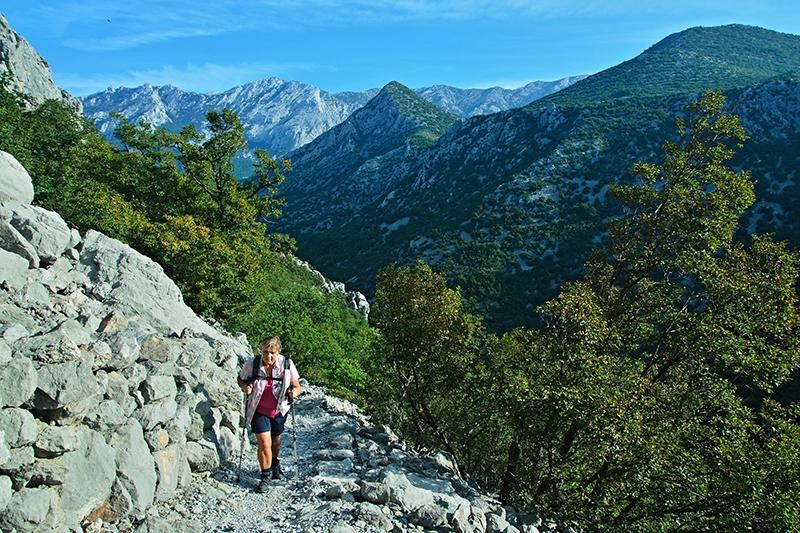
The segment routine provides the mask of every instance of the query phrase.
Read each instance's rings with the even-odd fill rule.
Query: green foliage
[[[768,424],[747,398],[756,386],[768,390],[786,380],[799,361],[797,294],[798,255],[766,237],[755,238],[749,248],[732,242],[737,214],[753,203],[752,185],[746,173],[734,173],[723,164],[731,157],[730,143],[745,139],[737,118],[721,112],[723,97],[709,92],[691,108],[690,122],[677,121],[685,142],[665,144],[666,159],[663,165],[637,164],[634,169],[642,184],[617,187],[613,193],[625,203],[626,217],[609,222],[609,244],[605,253],[596,253],[588,260],[586,280],[568,285],[559,297],[541,308],[548,328],[540,333],[518,331],[506,336],[497,357],[500,379],[514,385],[507,392],[508,415],[521,451],[513,488],[505,488],[515,503],[557,514],[589,531],[747,530],[795,530],[799,525],[797,492],[785,483],[786,471],[795,472],[798,464],[796,415],[773,403],[766,410],[782,424]],[[781,510],[768,518],[759,505],[765,496]],[[776,472],[771,469],[777,453],[785,466]]]
[[[341,295],[323,295],[317,279],[295,267],[282,253],[293,249],[293,241],[285,235],[266,235],[266,223],[279,217],[283,200],[277,196],[277,188],[292,165],[288,160],[275,161],[264,151],[256,150],[252,178],[241,183],[233,176],[233,159],[245,146],[241,122],[230,110],[208,113],[209,136],[200,134],[192,127],[175,134],[143,123],[134,126],[120,117],[117,147],[107,142],[94,127],[73,111],[52,100],[31,111],[23,111],[16,96],[0,89],[0,148],[13,154],[27,168],[33,179],[37,204],[60,213],[68,223],[83,231],[93,228],[129,244],[160,263],[182,291],[186,302],[198,313],[221,320],[229,330],[244,331],[253,343],[268,334],[279,334],[304,377],[356,398],[366,378],[362,365],[378,338],[359,314],[349,309]]]
[[[337,394],[363,404],[367,377],[364,367],[379,340],[376,331],[368,327],[363,317],[356,311],[348,308],[341,293],[325,293],[315,284],[304,278],[302,270],[287,266],[260,286],[264,294],[263,301],[228,321],[229,328],[248,333],[249,338],[257,340],[266,330],[280,336],[283,341],[284,352],[294,358],[301,366],[303,376],[312,383],[328,387]]]
[[[145,123],[135,125],[120,116],[116,134],[126,151],[137,154],[146,166],[160,174],[160,180],[150,180],[150,186],[164,188],[146,191],[148,197],[156,196],[164,205],[158,212],[171,215],[191,215],[201,220],[207,226],[223,231],[251,226],[279,216],[285,199],[276,196],[277,186],[285,179],[284,172],[292,170],[289,160],[275,161],[264,150],[255,150],[253,154],[256,159],[253,178],[241,183],[234,174],[234,157],[247,148],[243,127],[236,114],[227,108],[220,112],[212,111],[207,114],[210,134],[208,138],[197,132],[193,125],[185,126],[178,135],[162,129],[155,129]],[[281,242],[286,239],[279,237],[274,242]],[[163,191],[170,191],[169,198]]]
[[[460,291],[448,289],[446,279],[421,261],[412,268],[387,267],[379,273],[372,320],[381,333],[385,348],[372,363],[371,371],[372,389],[370,393],[372,410],[417,447],[443,447],[458,461],[469,459],[471,442],[481,434],[480,414],[486,410],[477,408],[485,399],[474,393],[486,374],[482,360],[476,357],[476,333],[480,326],[475,318],[462,312]]]
[[[539,309],[545,328],[534,331],[519,328],[501,337],[485,336],[480,325],[463,312],[460,291],[448,289],[444,277],[420,262],[412,268],[389,267],[379,273],[373,317],[386,343],[371,364],[372,409],[418,446],[445,448],[455,456],[464,472],[474,473],[505,502],[589,531],[792,531],[800,529],[800,430],[797,407],[781,405],[763,396],[785,382],[800,363],[799,314],[796,288],[800,255],[768,237],[754,237],[748,247],[733,240],[738,215],[755,201],[749,174],[728,168],[734,148],[747,138],[737,118],[722,111],[724,97],[712,91],[688,108],[688,117],[676,120],[681,142],[666,142],[662,164],[638,163],[632,168],[635,184],[612,187],[611,194],[623,203],[623,216],[609,221],[607,247],[588,256],[585,280],[567,284],[558,296]]]
[[[695,27],[667,37],[635,58],[603,71],[561,91],[532,103],[529,108],[539,108],[556,103],[560,105],[577,105],[612,100],[695,92],[699,93],[714,88],[730,89],[762,83],[778,78],[787,78],[798,74],[797,56],[800,52],[800,37],[755,27],[739,25],[728,25],[716,27]]]

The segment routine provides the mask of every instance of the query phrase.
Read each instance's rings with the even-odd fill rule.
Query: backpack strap
[[[261,357],[260,353],[255,356],[252,369],[251,376],[249,381],[252,385],[258,378],[258,374],[261,366]]]

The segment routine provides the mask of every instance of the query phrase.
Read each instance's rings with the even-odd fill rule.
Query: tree
[[[256,150],[250,155],[256,159],[250,179],[240,181],[234,173],[234,158],[247,149],[243,126],[235,112],[224,108],[222,112],[210,111],[206,115],[209,132],[208,136],[198,132],[194,125],[185,126],[178,135],[155,128],[146,123],[132,124],[118,115],[119,125],[114,133],[127,151],[138,154],[153,173],[159,174],[158,180],[148,180],[148,197],[157,196],[166,203],[158,208],[165,214],[194,216],[210,227],[224,231],[234,230],[256,224],[264,224],[271,218],[277,218],[281,213],[280,208],[286,201],[277,195],[277,187],[286,178],[284,173],[291,170],[291,162],[287,159],[276,161],[264,150]],[[274,236],[273,241],[278,244],[285,243],[285,251],[291,251],[293,243],[284,236]],[[163,183],[174,197],[168,198],[157,188]]]
[[[477,394],[475,388],[486,375],[483,361],[476,356],[477,338],[480,328],[476,318],[461,311],[462,304],[460,291],[447,288],[446,279],[419,260],[412,268],[387,267],[378,273],[375,304],[371,313],[371,319],[380,332],[386,351],[372,364],[371,375],[374,383],[371,395],[374,410],[416,446],[444,448],[468,471],[471,443],[482,430],[478,419],[484,399]]]
[[[503,491],[513,503],[568,520],[589,531],[679,531],[798,530],[800,501],[789,479],[799,471],[797,413],[773,403],[756,402],[756,390],[770,391],[798,367],[797,253],[765,237],[754,237],[749,247],[732,241],[738,215],[754,201],[749,174],[726,167],[732,147],[746,138],[737,118],[723,111],[724,97],[711,91],[688,108],[689,118],[676,121],[682,143],[667,142],[663,164],[639,163],[632,169],[640,184],[616,187],[612,193],[624,204],[624,216],[608,223],[608,246],[589,257],[585,280],[566,286],[560,296],[540,309],[546,326],[543,332],[516,331],[502,338],[495,352],[495,380],[510,384],[502,394],[519,453]]]

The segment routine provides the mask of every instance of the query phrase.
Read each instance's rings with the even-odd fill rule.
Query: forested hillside
[[[800,37],[747,26],[727,26],[714,28],[695,28],[670,36],[632,60],[578,82],[527,107],[458,121],[433,146],[392,159],[377,158],[351,172],[345,167],[328,169],[340,187],[305,180],[300,187],[287,177],[285,216],[275,226],[297,239],[299,253],[334,278],[343,279],[372,295],[376,271],[388,264],[410,265],[418,258],[437,266],[463,293],[469,309],[484,316],[492,331],[507,331],[518,325],[539,325],[534,309],[554,296],[565,282],[582,278],[585,254],[602,241],[604,219],[621,214],[620,204],[606,195],[612,185],[633,180],[629,170],[637,160],[660,158],[662,142],[677,139],[672,123],[703,90],[725,89],[728,109],[740,115],[749,137],[736,156],[735,165],[753,170],[760,200],[743,217],[742,233],[775,231],[799,246],[796,211],[798,156],[796,146],[800,145],[800,87],[796,77],[800,64]],[[307,169],[299,159],[295,168],[300,181]],[[318,146],[330,144],[326,133],[315,141]]]

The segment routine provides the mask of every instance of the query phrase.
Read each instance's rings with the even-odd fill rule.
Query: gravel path
[[[350,426],[361,416],[352,404],[324,395],[324,389],[304,385],[304,393],[296,402],[294,422],[290,413],[283,436],[280,457],[285,479],[271,482],[269,491],[263,494],[253,491],[261,478],[255,454],[255,440],[248,434],[251,441],[242,461],[240,480],[237,484],[238,453],[232,464],[226,465],[213,474],[196,475],[180,497],[155,508],[153,514],[163,520],[151,520],[148,533],[155,533],[155,522],[170,527],[169,531],[186,531],[254,533],[290,532],[305,533],[329,532],[350,533],[371,533],[379,530],[355,519],[355,504],[344,499],[326,500],[324,490],[316,480],[314,453],[324,448],[332,431]],[[296,433],[297,459],[295,462],[293,438]],[[325,409],[318,407],[324,401]]]

